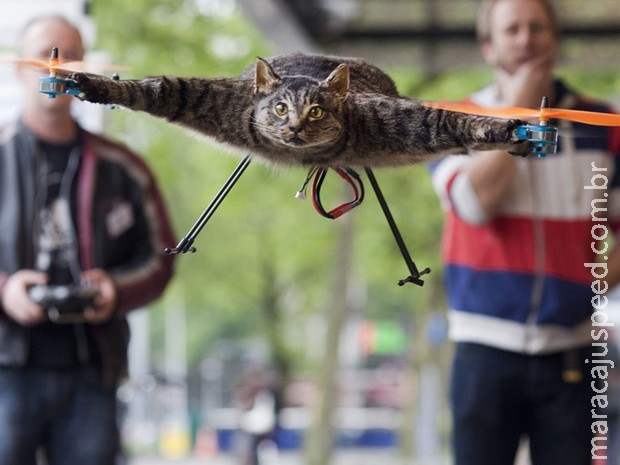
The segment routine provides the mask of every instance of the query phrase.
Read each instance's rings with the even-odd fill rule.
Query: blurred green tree
[[[154,356],[161,357],[165,325],[162,308],[180,303],[186,308],[189,365],[192,371],[219,340],[242,342],[256,337],[267,342],[273,362],[284,376],[316,374],[324,361],[322,350],[309,354],[306,347],[335,347],[324,342],[324,333],[311,334],[317,316],[325,322],[331,310],[354,312],[369,318],[389,318],[410,323],[409,327],[420,327],[430,312],[444,309],[439,246],[443,216],[431,186],[426,165],[374,171],[406,243],[419,269],[431,267],[425,287],[395,285],[409,273],[368,182],[364,205],[350,213],[352,223],[344,236],[342,221],[328,221],[314,213],[310,204],[293,199],[307,173],[301,168],[280,169],[253,162],[194,244],[199,253],[178,256],[176,279],[160,303],[151,311]],[[97,27],[97,47],[110,53],[112,61],[133,67],[126,78],[165,74],[188,76],[233,76],[252,63],[255,57],[275,54],[232,1],[178,0],[93,1],[93,12]],[[184,130],[148,116],[119,110],[107,114],[108,132],[143,154],[153,168],[165,192],[179,237],[188,230],[241,158]],[[490,74],[485,69],[462,69],[436,76],[408,68],[388,69],[403,94],[426,99],[461,99],[487,82]],[[616,71],[564,70],[565,78],[596,97],[618,97],[620,82]],[[324,197],[334,201],[342,195],[335,177],[327,180]],[[348,247],[351,256],[340,258]],[[322,385],[329,386],[331,379],[325,378]]]
[[[295,340],[295,328],[303,327],[309,314],[324,311],[330,284],[337,225],[316,215],[309,204],[292,198],[305,176],[305,170],[298,168],[283,170],[253,162],[196,242],[198,254],[180,256],[177,262],[177,277],[168,294],[180,294],[187,308],[189,356],[192,366],[203,357],[211,342],[219,338],[241,339],[255,335],[259,328],[267,329],[270,322],[282,321],[284,333],[271,341],[283,350],[285,340]],[[128,78],[163,74],[213,76],[236,75],[259,55],[269,56],[258,34],[237,9],[227,7],[228,2],[213,2],[219,9],[200,1],[140,0],[127,5],[117,0],[93,3],[93,11],[98,31],[98,47],[109,52],[114,62],[132,65]],[[239,161],[238,156],[228,156],[224,150],[185,131],[148,116],[117,110],[107,116],[109,132],[143,154],[154,169],[167,196],[178,234],[185,233]],[[349,214],[356,216],[353,275],[367,290],[368,313],[384,316],[411,312],[423,299],[421,290],[397,287],[396,282],[408,273],[369,185],[364,206]],[[377,170],[377,176],[415,259],[434,269],[429,279],[439,281],[437,241],[441,218],[424,166],[399,170]],[[162,347],[163,319],[156,310],[153,314],[155,347]],[[163,300],[160,307],[180,300],[171,297]],[[409,83],[422,79],[422,75],[406,77]],[[340,195],[326,186],[326,197]],[[304,357],[299,357],[300,367],[304,367]]]

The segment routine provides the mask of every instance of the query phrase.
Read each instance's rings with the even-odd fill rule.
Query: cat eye
[[[280,102],[276,104],[274,108],[275,112],[278,116],[285,116],[288,112],[288,107],[285,103],[281,102]]]
[[[309,116],[312,118],[316,119],[320,119],[324,116],[325,112],[323,108],[319,106],[313,106],[309,111]]]

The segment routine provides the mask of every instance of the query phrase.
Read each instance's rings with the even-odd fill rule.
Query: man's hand
[[[93,324],[100,324],[110,319],[113,315],[117,305],[118,297],[116,287],[112,278],[108,273],[101,269],[96,268],[82,272],[81,278],[98,291],[98,295],[95,300],[95,309],[86,313],[86,322]]]
[[[6,314],[20,325],[29,326],[37,324],[46,320],[47,316],[44,310],[29,297],[28,292],[28,288],[34,285],[43,285],[47,283],[48,278],[46,274],[38,271],[30,270],[19,270],[9,276],[5,283],[2,295],[2,305]]]
[[[539,107],[543,96],[553,97],[551,94],[552,90],[554,58],[552,55],[542,55],[523,62],[512,73],[502,68],[496,68],[496,78],[501,90],[502,96],[506,105],[511,106],[530,108],[535,108]]]
[[[495,80],[500,92],[502,99],[507,106],[533,108],[539,108],[543,95],[553,101],[553,69],[555,57],[555,49],[550,49],[544,53],[522,61],[513,67],[502,66],[498,63],[493,63],[495,70]],[[488,218],[494,217],[508,194],[514,181],[516,173],[516,157],[507,157],[505,152],[497,151],[493,152],[489,151],[477,157],[462,170],[468,177],[480,203]],[[511,155],[526,155],[524,149],[528,146],[524,144],[514,149],[509,149]],[[538,120],[533,123],[538,125]],[[531,151],[531,142],[529,147]]]

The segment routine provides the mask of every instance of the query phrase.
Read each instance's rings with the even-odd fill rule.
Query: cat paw
[[[515,156],[526,157],[533,154],[534,148],[534,144],[529,141],[520,141],[514,143],[512,147],[507,150],[508,154]]]
[[[508,120],[507,130],[508,129],[510,133],[512,141],[511,147],[507,150],[510,155],[525,157],[532,154],[534,149],[534,145],[531,141],[520,139],[517,135],[517,128],[527,123],[523,121],[516,119]]]
[[[527,122],[517,119],[510,119],[506,121],[505,127],[508,132],[510,136],[511,140],[515,141],[519,140],[516,133],[518,127],[519,127],[528,123]]]
[[[94,103],[109,103],[108,98],[109,93],[107,84],[110,79],[100,76],[95,76],[84,73],[73,73],[68,77],[77,83],[76,86],[80,92],[77,96],[78,99]]]

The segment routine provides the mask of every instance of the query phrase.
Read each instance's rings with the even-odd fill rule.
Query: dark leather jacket
[[[140,158],[123,147],[84,130],[80,165],[77,177],[76,225],[82,270],[99,267],[112,275],[119,294],[119,302],[115,318],[104,324],[87,326],[88,332],[98,349],[105,381],[114,384],[127,373],[127,348],[129,336],[125,315],[129,311],[145,305],[159,297],[172,276],[173,268],[172,258],[164,253],[164,248],[175,243],[163,201],[151,172]],[[33,223],[36,188],[37,151],[34,136],[18,121],[0,131],[0,296],[8,275],[21,269],[33,269],[34,262],[33,237]],[[29,329],[19,325],[8,317],[0,306],[0,366],[22,366],[27,362]]]

